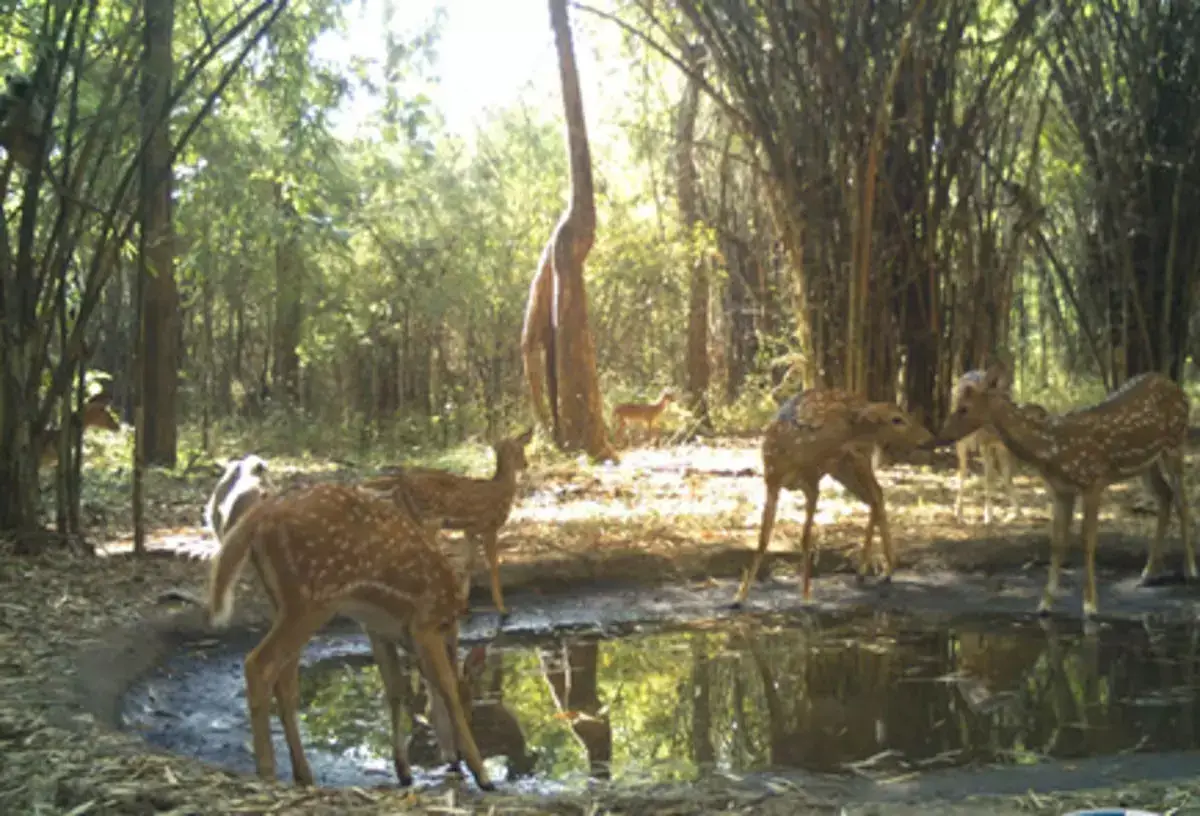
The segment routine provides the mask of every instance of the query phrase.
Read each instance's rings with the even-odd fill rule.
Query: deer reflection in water
[[[747,624],[606,640],[568,638],[539,646],[490,648],[485,663],[474,649],[465,662],[473,693],[473,727],[483,756],[508,756],[509,778],[527,773],[584,778],[691,780],[717,769],[738,772],[771,768],[843,773],[850,769],[888,773],[929,768],[1111,754],[1133,750],[1174,750],[1198,747],[1194,695],[1200,658],[1200,627],[1159,629],[1120,624],[1084,634],[1052,621],[998,623],[993,620],[924,621],[880,613],[835,621],[817,618],[806,627]],[[416,763],[437,765],[433,741],[409,747]],[[364,705],[374,717],[375,694]]]
[[[767,765],[829,771],[858,767],[868,758],[889,758],[907,766],[956,765],[1039,756],[1074,757],[1111,754],[1131,750],[1176,750],[1196,747],[1195,679],[1200,628],[1190,626],[1186,636],[1130,628],[1103,639],[1092,629],[1081,636],[1064,634],[1052,620],[1040,621],[1041,638],[1031,625],[1010,632],[958,631],[898,633],[885,625],[875,635],[861,630],[854,644],[818,631],[806,637],[795,632],[731,634],[730,647],[747,654],[759,682],[766,713]]]

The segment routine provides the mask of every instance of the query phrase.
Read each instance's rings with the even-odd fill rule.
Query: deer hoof
[[[860,586],[864,585],[866,583],[867,575],[864,571],[860,571],[856,573],[855,578],[856,584]]]

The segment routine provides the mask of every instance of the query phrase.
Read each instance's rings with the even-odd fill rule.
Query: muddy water
[[[1085,635],[1077,624],[994,617],[913,617],[892,612],[865,611],[730,619],[606,638],[526,633],[489,647],[485,669],[476,680],[475,733],[494,775],[517,787],[548,791],[579,788],[600,777],[620,783],[695,779],[704,774],[817,772],[890,780],[947,768],[1033,765],[1051,760],[1200,748],[1200,718],[1196,703],[1200,654],[1200,631],[1195,624],[1164,626],[1115,621]],[[393,784],[380,683],[362,637],[344,636],[313,642],[302,673],[306,746],[319,782],[336,785]],[[248,772],[253,769],[241,685],[241,652],[224,647],[216,653],[184,655],[127,697],[127,723],[158,745]],[[438,778],[427,728],[416,728],[411,750],[421,783]],[[290,776],[282,740],[276,736],[282,777]]]

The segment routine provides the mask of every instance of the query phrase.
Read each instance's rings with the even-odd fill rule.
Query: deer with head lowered
[[[1171,379],[1159,373],[1139,374],[1099,403],[1056,416],[1037,407],[1015,406],[1003,387],[1008,373],[1002,364],[992,364],[981,382],[962,389],[961,400],[932,444],[950,444],[988,424],[1016,457],[1036,467],[1053,495],[1050,569],[1038,612],[1049,613],[1059,584],[1059,572],[1077,501],[1082,496],[1086,578],[1083,603],[1084,617],[1094,616],[1098,610],[1094,565],[1100,504],[1106,486],[1140,475],[1158,502],[1157,526],[1143,573],[1144,581],[1159,571],[1162,545],[1174,505],[1180,518],[1185,572],[1189,579],[1196,575],[1184,488],[1183,453],[1187,435],[1189,404],[1184,391]]]
[[[84,404],[81,411],[74,412],[71,417],[72,430],[78,429],[84,432],[89,426],[115,432],[120,430],[120,422],[111,409],[111,395],[101,393],[89,398]],[[43,430],[35,439],[35,447],[39,460],[39,468],[55,466],[58,462],[59,452],[57,444],[61,431],[59,427],[50,427]]]
[[[872,449],[878,444],[901,451],[914,449],[931,441],[931,433],[892,403],[874,402],[838,389],[808,389],[786,401],[766,430],[762,447],[766,492],[757,551],[736,595],[735,606],[744,603],[771,539],[781,489],[802,490],[806,501],[806,514],[802,537],[803,596],[806,601],[811,598],[811,539],[821,478],[828,473],[871,509],[861,550],[858,573],[861,581],[871,566],[871,548],[876,526],[879,530],[886,566],[883,580],[889,580],[895,564],[883,493],[871,465]]]
[[[629,402],[616,405],[613,410],[613,415],[617,425],[613,437],[623,437],[626,426],[636,423],[645,424],[648,433],[654,433],[656,423],[669,404],[675,399],[674,393],[669,389],[664,389],[660,394],[659,399],[652,403],[643,403]]]
[[[482,790],[493,790],[468,721],[457,664],[458,617],[464,606],[456,577],[446,557],[434,547],[423,527],[401,508],[362,489],[328,483],[277,496],[267,495],[256,462],[243,460],[222,496],[210,500],[210,512],[222,546],[212,565],[208,597],[209,618],[214,626],[226,626],[232,613],[234,588],[247,560],[252,561],[275,611],[273,626],[245,660],[247,698],[258,774],[271,780],[276,774],[269,724],[271,699],[276,700],[297,784],[312,784],[313,776],[302,749],[297,717],[299,698],[299,661],[304,644],[338,612],[355,619],[365,628],[388,695],[395,769],[401,785],[413,783],[401,721],[404,700],[402,667],[395,649],[398,643],[418,659],[421,672],[434,691],[449,722],[438,729],[440,744],[462,756]]]
[[[499,574],[498,533],[508,519],[515,497],[519,472],[529,466],[524,451],[532,439],[533,427],[524,432],[496,443],[494,447],[496,466],[494,475],[489,479],[477,479],[429,468],[403,468],[394,474],[363,481],[362,488],[393,495],[394,499],[431,529],[463,530],[465,539],[465,567],[462,572],[464,598],[469,591],[475,558],[481,543],[489,566],[493,604],[501,615],[507,615]]]

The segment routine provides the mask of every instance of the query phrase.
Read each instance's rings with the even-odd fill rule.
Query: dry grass
[[[199,590],[205,577],[204,561],[187,557],[123,558],[129,547],[126,475],[93,467],[85,474],[87,510],[102,540],[101,559],[82,559],[59,553],[20,559],[0,553],[0,813],[397,813],[402,812],[589,813],[819,813],[908,812],[888,805],[882,811],[840,800],[836,791],[757,790],[715,778],[681,788],[634,792],[600,789],[569,799],[544,800],[508,795],[446,800],[454,791],[328,790],[305,791],[217,771],[183,757],[152,754],[132,735],[116,733],[98,721],[79,697],[79,652],[120,630],[142,626],[146,614],[162,614],[155,601],[165,588],[183,585]],[[513,516],[501,535],[506,586],[561,586],[595,579],[676,580],[710,574],[736,575],[756,541],[762,494],[760,463],[754,439],[709,445],[625,451],[619,466],[594,467],[533,454]],[[1047,505],[1041,485],[1025,471],[1017,479],[1024,517],[983,528],[976,489],[967,508],[974,523],[954,523],[951,470],[900,464],[882,472],[902,569],[1004,570],[1045,559]],[[218,475],[208,464],[173,473],[150,476],[151,549],[166,554],[206,556],[214,547],[198,526],[201,506]],[[1149,785],[1059,797],[994,799],[951,806],[926,803],[920,812],[1052,813],[1092,803],[1128,802],[1152,809],[1187,806],[1200,795],[1200,783],[1194,786]],[[822,493],[818,517],[821,557],[817,573],[847,569],[867,516],[864,508],[830,484]],[[1129,512],[1141,493],[1130,487],[1114,490],[1103,519],[1102,563],[1120,569],[1139,568],[1154,518]],[[274,459],[271,466],[287,482],[352,479],[372,474],[372,470],[313,460]],[[773,549],[786,553],[799,536],[804,500],[785,494]],[[461,469],[486,474],[491,464],[474,452],[460,460]]]

